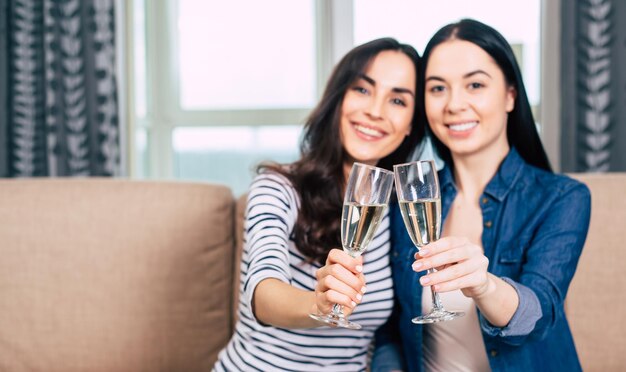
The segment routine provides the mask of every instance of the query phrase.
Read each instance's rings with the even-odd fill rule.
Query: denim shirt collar
[[[525,162],[513,146],[499,167],[494,177],[490,180],[485,189],[484,193],[501,202],[509,192],[517,183],[522,173]],[[443,193],[447,193],[451,191],[456,191],[456,187],[450,166],[445,166],[439,173],[441,188]]]

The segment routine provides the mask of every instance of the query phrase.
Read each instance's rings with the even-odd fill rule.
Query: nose
[[[465,99],[464,95],[462,91],[457,89],[451,89],[448,102],[446,108],[449,113],[454,113],[462,111],[467,107],[467,103]]]
[[[375,96],[370,99],[370,101],[365,111],[365,113],[373,120],[377,120],[382,118],[384,114],[384,97],[377,97]]]

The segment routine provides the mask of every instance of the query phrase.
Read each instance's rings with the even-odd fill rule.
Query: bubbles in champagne
[[[357,257],[366,249],[373,237],[382,219],[384,213],[385,205],[361,205],[357,203],[345,203],[343,207],[341,230],[342,242],[343,249],[353,257]]]
[[[412,241],[417,247],[421,247],[439,239],[441,215],[441,203],[440,199],[422,199],[412,202],[401,201],[399,204],[402,216],[407,230]]]

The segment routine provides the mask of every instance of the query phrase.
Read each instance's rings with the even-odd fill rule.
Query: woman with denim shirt
[[[477,21],[466,19],[441,28],[429,42],[423,54],[424,93],[426,114],[436,147],[447,165],[439,172],[442,200],[443,238],[424,247],[418,254],[406,231],[397,205],[391,207],[392,261],[396,306],[393,317],[377,334],[377,347],[372,366],[373,371],[409,370],[525,371],[538,370],[576,371],[581,369],[572,337],[565,315],[563,304],[586,237],[590,215],[590,193],[586,186],[565,176],[553,173],[537,133],[519,68],[509,44],[497,31]],[[411,323],[411,318],[427,312],[430,301],[429,285],[439,292],[446,309],[466,311],[466,316],[450,321],[422,326]],[[425,274],[428,268],[437,268],[437,273]]]

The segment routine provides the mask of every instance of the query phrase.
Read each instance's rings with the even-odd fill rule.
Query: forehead
[[[406,86],[407,88],[415,84],[416,76],[416,69],[412,60],[405,54],[399,51],[382,51],[373,58],[365,69],[365,74],[375,80],[377,84],[400,86]]]
[[[426,77],[433,76],[462,76],[472,71],[482,70],[491,74],[497,72],[502,76],[502,71],[492,57],[485,51],[477,45],[471,42],[463,40],[453,39],[444,42],[435,47],[432,51],[428,59],[426,69]]]

